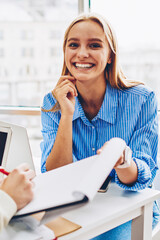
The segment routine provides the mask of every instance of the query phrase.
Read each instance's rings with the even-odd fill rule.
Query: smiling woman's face
[[[79,81],[85,81],[95,79],[99,79],[104,78],[104,71],[107,64],[112,62],[110,56],[111,51],[107,40],[104,32],[101,26],[97,23],[88,19],[87,21],[82,21],[75,24],[70,30],[66,44],[65,51],[65,59],[66,65],[70,73]]]

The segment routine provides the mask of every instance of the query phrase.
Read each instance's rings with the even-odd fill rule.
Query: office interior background
[[[62,48],[64,31],[68,25],[79,13],[88,11],[100,13],[111,22],[116,33],[119,44],[119,54],[120,62],[125,73],[128,78],[142,81],[152,88],[156,93],[158,101],[158,109],[160,109],[160,31],[159,24],[160,20],[159,9],[160,5],[159,0],[120,0],[55,0],[0,0],[0,121],[7,121],[21,125],[27,128],[31,146],[32,152],[35,157],[40,157],[40,142],[42,141],[41,130],[40,107],[42,103],[44,95],[53,89],[61,74],[61,70],[63,61],[63,53]]]

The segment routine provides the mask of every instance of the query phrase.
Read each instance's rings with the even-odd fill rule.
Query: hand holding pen
[[[22,164],[9,173],[10,172],[5,171],[5,169],[1,167],[0,170],[0,172],[8,176],[3,180],[1,184],[0,189],[7,193],[15,202],[17,206],[17,210],[21,209],[22,208],[28,203],[32,200],[33,196],[33,190],[32,192],[33,185],[34,184],[30,181],[34,178],[35,174],[33,170],[29,169],[28,165],[26,164]]]
[[[0,167],[0,173],[1,173],[7,176],[0,184],[0,190],[4,191],[5,192],[14,200],[17,205],[17,210],[18,210],[23,207],[32,200],[33,196],[33,190],[32,192],[33,183],[30,181],[34,178],[35,174],[33,170],[29,169],[27,164],[23,164],[21,165],[10,172],[8,172],[2,167]],[[56,236],[53,240],[57,240]]]

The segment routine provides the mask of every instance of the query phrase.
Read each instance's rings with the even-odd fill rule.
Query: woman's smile
[[[73,63],[73,65],[76,67],[74,68],[80,69],[84,69],[82,70],[86,69],[90,69],[95,66],[95,64],[87,63],[75,63],[77,62]]]

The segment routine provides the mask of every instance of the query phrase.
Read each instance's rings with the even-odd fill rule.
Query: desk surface
[[[80,208],[81,209],[74,210],[63,215],[67,219],[76,223],[82,226],[82,228],[74,232],[59,238],[59,240],[76,240],[80,239],[87,240],[93,237],[111,229],[125,222],[135,218],[142,215],[143,207],[144,206],[152,202],[158,198],[160,198],[160,192],[156,190],[150,189],[146,189],[142,191],[138,192],[133,192],[124,190],[117,186],[116,184],[112,183],[109,188],[109,190],[105,193],[98,193],[92,202]]]

